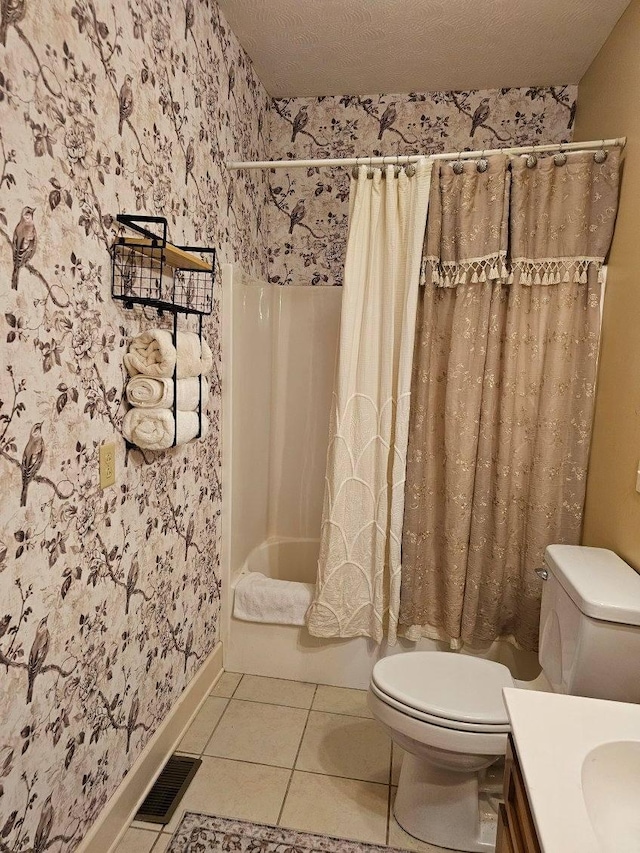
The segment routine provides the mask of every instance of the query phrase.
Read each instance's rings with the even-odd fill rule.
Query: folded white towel
[[[128,352],[124,357],[124,364],[131,377],[141,374],[158,378],[172,378],[177,361],[177,379],[197,376],[201,374],[210,372],[213,364],[212,352],[204,339],[201,345],[199,336],[193,332],[179,331],[177,337],[177,354],[173,344],[171,331],[163,329],[152,329],[141,333],[131,341]]]
[[[313,600],[315,592],[315,584],[287,581],[270,578],[259,572],[250,572],[238,580],[235,587],[233,616],[244,621],[278,624],[304,626],[306,612]]]
[[[141,408],[173,408],[174,402],[174,384],[172,379],[150,377],[139,374],[129,380],[126,386],[126,397],[129,404]],[[205,408],[208,400],[209,388],[207,380],[203,377],[189,377],[177,380],[177,393],[176,397],[177,409],[181,411],[193,411],[198,408],[200,383],[202,386],[202,408]]]
[[[163,450],[172,446],[174,442],[176,420],[172,411],[165,408],[152,408],[148,409],[132,408],[125,416],[123,420],[123,434],[128,441],[144,449]],[[177,431],[176,444],[183,444],[195,438],[198,432],[198,413],[193,411],[177,411]],[[201,437],[205,436],[208,430],[208,421],[205,415],[201,415],[202,432]]]

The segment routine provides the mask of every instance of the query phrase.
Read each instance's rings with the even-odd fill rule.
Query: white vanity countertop
[[[602,853],[609,850],[640,851],[640,835],[634,843],[617,842],[609,835],[606,841],[596,835],[583,794],[583,762],[589,753],[600,745],[620,741],[640,741],[640,705],[622,703],[513,688],[504,688],[503,694],[539,840],[544,853]],[[636,802],[640,804],[640,790],[632,792]]]

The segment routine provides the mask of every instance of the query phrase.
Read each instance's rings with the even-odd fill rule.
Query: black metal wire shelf
[[[215,273],[216,249],[197,246],[176,246],[167,241],[167,221],[165,217],[119,214],[116,220],[136,234],[132,236],[119,235],[112,247],[112,296],[129,307],[137,304],[151,307],[161,311],[206,315],[210,315],[213,309],[213,293]]]
[[[150,307],[162,314],[166,312],[172,316],[172,341],[177,350],[178,316],[197,315],[198,336],[202,347],[203,317],[212,314],[216,259],[216,249],[194,246],[175,246],[167,241],[167,221],[165,217],[118,214],[117,221],[133,232],[134,236],[119,235],[112,247],[112,298],[123,302],[125,308],[132,308],[136,305]],[[173,375],[174,398],[173,405],[175,424],[173,447],[177,442],[178,417],[177,406],[177,362]],[[201,381],[198,407],[199,429],[196,438],[201,437],[203,404]],[[127,441],[127,446],[136,446]],[[168,268],[172,274],[165,273]]]

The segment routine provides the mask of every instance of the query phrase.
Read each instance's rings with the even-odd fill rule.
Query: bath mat
[[[361,842],[235,819],[224,818],[186,811],[165,853],[282,853],[287,850],[296,853],[312,853],[316,851],[327,853],[393,853],[395,848]]]

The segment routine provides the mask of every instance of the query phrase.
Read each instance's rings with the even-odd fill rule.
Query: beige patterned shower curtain
[[[553,156],[534,162],[500,155],[489,158],[486,173],[468,161],[459,175],[445,162],[434,168],[425,246],[425,281],[419,299],[412,391],[402,559],[403,563],[399,631],[412,639],[424,636],[447,640],[453,647],[486,645],[503,636],[532,651],[537,646],[540,588],[534,569],[540,566],[546,544],[579,542],[591,430],[599,336],[599,310],[603,261],[612,237],[618,192],[619,152],[612,149],[604,163],[598,163],[592,152],[569,154],[564,165],[556,165]]]

